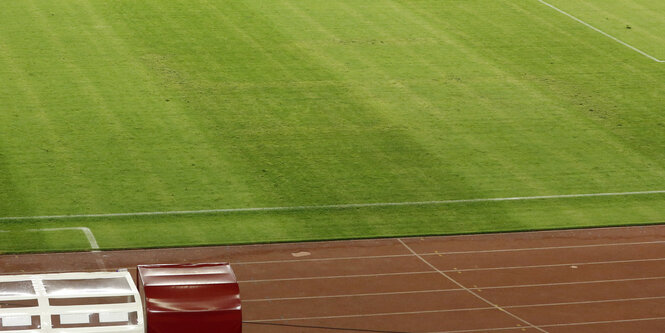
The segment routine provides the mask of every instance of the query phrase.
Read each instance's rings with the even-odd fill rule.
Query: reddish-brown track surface
[[[136,264],[230,261],[240,282],[245,333],[267,332],[274,333],[401,332],[665,332],[665,225],[652,226],[438,237],[389,239],[197,248],[73,253],[13,255],[0,256],[1,274],[128,269],[134,274]]]

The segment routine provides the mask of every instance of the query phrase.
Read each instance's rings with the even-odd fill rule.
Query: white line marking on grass
[[[633,46],[597,28],[574,16],[560,9],[553,5],[542,0],[537,0],[541,3],[559,12],[597,32],[623,45],[644,56],[654,61],[661,63],[665,63],[665,60],[661,60]]]
[[[501,307],[478,294],[478,293],[468,288],[444,272],[440,270],[416,252],[404,242],[400,238],[398,240],[403,246],[424,263],[444,277],[469,293],[494,308],[503,312],[513,318],[541,332],[547,333],[547,331],[516,315],[508,311],[503,307]]]
[[[200,210],[168,211],[143,212],[121,213],[89,214],[63,215],[28,216],[12,217],[0,217],[0,221],[36,220],[59,219],[92,218],[125,217],[151,216],[166,215],[183,215],[248,212],[291,211],[335,209],[363,208],[380,207],[409,206],[420,206],[454,204],[492,202],[521,201],[555,199],[620,196],[628,196],[658,194],[665,194],[665,190],[655,190],[653,191],[619,192],[609,193],[572,194],[516,197],[492,198],[463,199],[432,201],[397,202],[375,203],[342,204],[322,205],[300,206],[265,207],[247,208],[235,208]]]
[[[98,250],[99,246],[94,235],[90,229],[86,227],[69,227],[65,228],[51,228],[37,229],[33,229],[27,230],[32,232],[53,231],[58,231],[75,230],[82,231],[86,237],[90,245],[93,250]]]

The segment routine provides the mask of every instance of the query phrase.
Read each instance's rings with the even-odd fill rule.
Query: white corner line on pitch
[[[199,210],[162,211],[146,212],[114,213],[90,214],[60,215],[28,216],[6,217],[0,217],[0,221],[38,220],[61,219],[92,218],[129,217],[148,216],[171,215],[185,215],[227,213],[256,212],[283,211],[293,211],[335,209],[411,206],[422,206],[455,204],[472,203],[495,202],[540,200],[557,199],[599,197],[647,195],[656,194],[665,194],[665,190],[654,190],[652,191],[620,192],[606,193],[570,194],[556,195],[530,196],[514,197],[492,198],[460,199],[431,201],[368,203],[337,204],[325,205],[297,206],[267,207],[243,208],[234,208]]]
[[[537,0],[541,3],[576,21],[601,34],[615,41],[652,60],[661,63],[665,63],[665,60],[661,60],[633,46],[595,27],[590,24],[555,6],[543,0]]]
[[[27,231],[34,232],[41,232],[58,231],[77,230],[83,232],[89,242],[90,246],[93,250],[97,250],[100,248],[94,235],[90,229],[86,227],[65,227],[61,228],[52,228],[34,229],[30,229]]]

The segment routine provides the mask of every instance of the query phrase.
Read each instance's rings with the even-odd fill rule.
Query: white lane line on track
[[[445,272],[466,272],[481,271],[504,270],[526,269],[539,268],[558,267],[577,266],[592,265],[615,264],[643,262],[665,261],[665,258],[651,258],[649,259],[643,259],[621,260],[609,261],[587,262],[572,263],[552,264],[531,265],[519,266],[492,267],[486,268],[473,268],[461,269],[445,270]]]
[[[373,277],[386,276],[407,275],[430,274],[436,274],[436,272],[430,271],[417,271],[415,272],[404,272],[386,273],[364,274],[349,275],[327,276],[319,277],[321,276],[311,277],[288,278],[266,279],[238,280],[239,283],[260,283],[267,282],[290,281],[300,281],[309,280],[330,279],[350,278]]]
[[[268,319],[246,320],[249,322],[281,322],[286,321],[309,320],[334,319],[347,318],[357,318],[370,317],[404,315],[453,312],[491,310],[496,309],[501,311],[510,315],[505,309],[511,309],[535,307],[561,306],[570,305],[580,305],[604,303],[629,302],[648,300],[660,300],[665,299],[665,296],[656,296],[652,297],[629,298],[604,300],[570,302],[532,304],[524,305],[500,306],[487,302],[493,306],[486,307],[466,308],[433,310],[395,312],[385,313],[353,314],[349,315],[321,316],[302,317],[292,318],[276,318]],[[571,324],[560,324],[538,325],[538,327],[551,327],[569,325],[579,325],[571,322]],[[529,324],[533,328],[538,329],[537,326]],[[539,329],[542,333],[546,331]],[[519,320],[516,316],[511,316]],[[520,320],[527,324],[528,322]],[[511,327],[514,329],[517,327]]]
[[[397,239],[403,246],[424,263],[444,277],[480,300],[484,302],[494,308],[503,312],[514,319],[527,325],[541,332],[547,333],[547,331],[516,315],[495,304],[483,297],[473,290],[469,289],[459,282],[444,272],[440,270],[435,266],[426,260],[405,243],[401,239]]]
[[[652,321],[659,320],[665,320],[665,317],[652,317],[648,318],[628,319],[614,320],[602,321],[586,322],[570,323],[554,324],[550,324],[541,325],[539,326],[549,328],[552,327],[582,326],[587,325],[614,324],[632,322]],[[470,333],[489,332],[511,330],[515,330],[520,329],[515,327],[503,327],[501,328],[475,329],[467,330],[438,331],[434,332],[426,332],[429,333]]]
[[[665,241],[650,241],[647,242],[608,243],[587,245],[558,246],[546,247],[520,248],[485,250],[438,252],[431,252],[421,253],[419,254],[425,256],[446,255],[466,254],[483,253],[495,253],[508,252],[531,251],[545,250],[568,249],[602,247],[625,246],[661,244],[665,244]],[[233,265],[249,265],[270,264],[287,263],[310,262],[318,262],[342,260],[375,259],[389,258],[408,257],[414,256],[411,254],[396,254],[392,255],[363,256],[345,257],[318,258],[304,259],[295,259],[260,261],[233,262]]]
[[[344,257],[321,258],[303,259],[289,259],[283,260],[263,261],[241,262],[232,262],[233,265],[250,265],[273,264],[296,263],[326,262],[327,261],[350,260],[380,259],[390,258],[411,257],[413,256],[410,254],[397,254],[393,255],[388,255],[366,256]]]
[[[527,269],[540,268],[559,267],[593,265],[614,264],[634,263],[643,262],[650,262],[665,261],[665,258],[652,258],[648,259],[641,259],[623,260],[609,261],[587,262],[571,263],[549,264],[536,265],[514,266],[500,267],[478,268],[452,269],[442,270],[442,272],[449,273],[463,272],[486,271],[506,270]],[[251,280],[239,281],[242,282],[258,282],[281,281],[310,280],[315,279],[322,279],[346,277],[376,276],[372,274],[367,274],[363,275],[334,276],[328,277],[316,277],[294,278],[264,279],[260,280]],[[387,273],[391,275],[408,274],[406,273]],[[413,272],[412,274],[425,273],[423,272]],[[376,274],[377,277],[383,274]]]
[[[537,0],[541,3],[572,19],[597,32],[611,39],[620,44],[625,46],[642,55],[656,62],[665,63],[665,60],[661,60],[633,46],[605,32],[576,17],[564,11],[553,5],[542,0]]]
[[[92,214],[56,215],[30,216],[0,217],[0,221],[39,220],[90,218],[129,217],[147,216],[170,215],[188,215],[222,213],[255,212],[284,211],[318,210],[333,209],[366,208],[377,207],[412,206],[442,205],[451,204],[494,202],[519,201],[574,198],[597,197],[624,196],[646,195],[657,194],[665,194],[665,190],[655,190],[651,191],[618,192],[608,193],[569,194],[559,195],[529,196],[515,197],[493,198],[463,199],[432,201],[402,202],[378,203],[338,204],[328,205],[296,206],[270,207],[244,208],[213,209],[203,210],[162,211],[148,212],[116,213]]]
[[[633,282],[655,280],[665,280],[665,276],[660,276],[658,277],[636,278],[620,279],[567,282],[535,284],[499,286],[479,287],[473,287],[468,289],[475,290],[515,289],[520,288],[551,287],[573,285],[596,284],[601,284],[627,282]],[[421,290],[397,292],[383,292],[375,293],[355,294],[333,295],[310,296],[296,297],[271,298],[253,299],[243,299],[243,302],[283,301],[286,300],[298,300],[324,298],[336,298],[391,295],[402,294],[433,293],[455,291],[462,291],[465,289],[457,288],[451,288],[449,289]]]
[[[631,322],[649,321],[658,320],[665,320],[665,317],[652,317],[648,318],[627,319],[617,320],[600,321],[588,322],[566,323],[556,324],[552,324],[544,325],[542,326],[551,327],[574,326],[592,325],[605,324],[611,324]]]
[[[645,259],[638,259],[618,260],[608,261],[586,262],[561,263],[553,264],[528,265],[518,266],[507,266],[495,267],[473,268],[447,269],[445,270],[440,270],[447,273],[466,272],[481,271],[504,270],[529,269],[537,268],[560,267],[592,265],[615,264],[643,262],[665,261],[665,258],[649,258]],[[286,278],[273,280],[267,279],[261,280],[241,281],[243,282],[264,281],[262,282],[271,281],[298,280],[301,279],[311,279],[330,278],[328,277],[308,277],[306,278]],[[338,275],[332,278],[340,277]],[[360,275],[364,277],[368,275]],[[366,259],[373,259],[371,257]],[[395,274],[401,274],[400,272]]]
[[[502,286],[489,286],[475,287],[471,289],[506,289],[523,288],[542,287],[557,286],[572,285],[595,284],[607,283],[628,282],[642,281],[655,280],[665,280],[665,276],[658,276],[656,277],[627,278],[621,279],[593,280],[585,281],[561,282],[534,284],[510,285]]]
[[[441,254],[444,255],[467,254],[474,254],[510,252],[529,251],[549,250],[568,249],[577,249],[586,248],[603,247],[626,246],[659,244],[665,244],[665,241],[649,241],[645,242],[637,242],[615,243],[604,243],[598,244],[578,245],[556,246],[544,247],[522,248],[499,249],[485,250],[455,251],[447,251],[431,253],[423,253],[420,255],[437,255]]]
[[[412,291],[390,292],[371,293],[353,294],[330,295],[316,296],[289,297],[275,298],[249,299],[243,299],[242,302],[260,302],[285,301],[298,300],[321,299],[340,298],[363,297],[379,296],[402,295],[409,294],[432,293],[437,293],[459,291],[464,291],[464,289],[458,288],[452,288],[450,289],[444,289],[422,290]]]
[[[351,278],[376,277],[402,275],[434,274],[438,274],[437,272],[429,271],[423,271],[421,272],[393,273],[365,274],[363,275],[326,276],[318,277],[292,278],[265,279],[259,280],[239,280],[238,283],[262,283],[271,282],[294,281],[306,280],[329,279]],[[631,281],[649,280],[660,279],[665,279],[665,276],[659,276],[655,277],[650,277],[630,278],[618,279],[596,280],[583,281],[561,282],[538,284],[509,285],[503,286],[491,286],[475,287],[472,289],[493,289],[514,288],[527,287],[550,286],[563,285],[586,284]]]

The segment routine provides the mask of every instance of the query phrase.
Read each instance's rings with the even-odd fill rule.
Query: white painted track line
[[[618,264],[626,263],[647,262],[665,261],[665,258],[651,258],[649,259],[642,259],[620,260],[605,261],[589,262],[575,262],[571,263],[551,264],[532,265],[516,266],[495,267],[479,268],[456,269],[450,270],[445,270],[445,272],[461,272],[484,271],[506,270],[521,269],[543,268],[554,267],[578,266],[591,265]]]
[[[431,293],[437,293],[457,291],[462,291],[465,289],[457,288],[453,288],[449,289],[421,290],[412,291],[390,292],[369,293],[353,294],[328,295],[318,296],[287,297],[277,298],[244,299],[243,298],[242,302],[268,302],[279,301],[302,300],[319,299],[342,298],[360,297],[377,296],[404,295],[412,294]]]
[[[632,278],[620,279],[600,280],[582,281],[535,284],[510,285],[504,286],[473,287],[468,289],[475,290],[486,290],[507,289],[526,288],[543,287],[558,286],[573,285],[596,284],[612,283],[625,282],[634,282],[656,280],[665,280],[665,276],[660,276],[656,277]],[[465,290],[460,288],[451,288],[449,289],[427,290],[422,290],[398,292],[388,292],[374,293],[356,294],[334,295],[310,296],[295,297],[273,298],[249,299],[243,299],[243,302],[252,302],[275,301],[289,300],[308,299],[316,299],[337,298],[371,296],[377,296],[401,294],[413,294],[431,292],[437,292],[460,291]],[[426,273],[438,274],[437,272],[429,271]]]
[[[650,262],[665,261],[665,258],[653,258],[649,259],[618,260],[612,261],[584,262],[563,263],[559,264],[526,265],[522,266],[493,267],[483,268],[452,269],[438,271],[448,273],[468,272],[477,271],[489,271],[504,270],[525,269],[574,266],[594,265],[615,264],[645,262]],[[362,277],[382,276],[391,275],[416,274],[422,274],[431,273],[431,271],[427,271],[423,272],[390,273],[354,275],[314,277],[290,278],[267,279],[255,280],[239,280],[239,282],[245,283],[262,282],[285,281],[311,280]]]
[[[349,315],[321,316],[300,317],[290,318],[277,318],[250,320],[247,322],[281,322],[286,321],[309,320],[352,318],[374,317],[383,316],[405,315],[416,314],[439,313],[469,311],[477,311],[497,309],[509,314],[505,309],[512,309],[538,307],[591,304],[606,303],[627,302],[649,300],[654,300],[665,299],[665,296],[655,296],[653,297],[625,298],[619,299],[567,302],[518,305],[504,306],[498,306],[487,301],[491,306],[485,307],[467,308],[432,310],[395,312],[385,313],[353,314]],[[553,327],[561,324],[556,324],[552,325],[537,325],[540,327],[548,326]],[[516,320],[519,317],[513,316]],[[524,324],[529,322],[522,321]],[[542,333],[547,331],[540,330]],[[567,326],[572,324],[563,324]],[[531,328],[537,328],[535,325]]]
[[[549,3],[542,0],[537,0],[541,3],[574,20],[595,31],[611,39],[620,44],[625,46],[642,55],[656,62],[665,63],[665,60],[661,60],[633,46],[607,33],[574,16],[568,13]]]
[[[425,256],[444,255],[469,254],[476,254],[510,252],[547,250],[566,249],[603,247],[626,246],[660,244],[665,244],[665,241],[650,241],[646,242],[607,243],[597,244],[543,247],[521,248],[500,249],[488,250],[457,251],[427,252],[418,254]],[[286,263],[309,262],[318,262],[344,260],[369,259],[392,258],[405,257],[414,256],[411,254],[396,254],[394,255],[360,256],[348,257],[313,258],[309,259],[296,259],[278,260],[237,262],[233,262],[234,265],[252,265],[267,264]]]
[[[498,267],[476,268],[447,269],[438,271],[446,273],[475,272],[482,271],[496,271],[514,269],[528,269],[537,268],[560,267],[594,265],[623,264],[630,263],[665,261],[665,258],[655,258],[651,259],[614,260],[603,261],[578,262],[558,264],[536,265],[514,266]],[[329,279],[382,276],[393,275],[416,274],[422,274],[433,273],[430,271],[424,272],[391,273],[371,274],[347,275],[321,276],[317,276],[298,278],[263,279],[261,280],[238,280],[238,282],[247,283],[267,282],[288,281],[314,280]]]
[[[288,263],[293,263],[320,262],[332,261],[347,260],[352,260],[373,259],[392,258],[407,257],[411,257],[413,254],[396,254],[394,255],[386,255],[366,256],[344,257],[319,258],[303,259],[296,259],[276,260],[260,261],[238,262],[232,262],[234,266],[247,265],[275,264]]]
[[[426,260],[400,239],[398,240],[403,246],[424,263],[444,277],[469,293],[487,304],[491,307],[501,311],[518,321],[523,323],[541,332],[547,333],[547,331],[514,314],[495,304],[480,295],[473,290],[469,289],[459,282],[448,275]]]
[[[295,300],[317,299],[340,298],[374,296],[383,296],[405,294],[403,295],[425,293],[437,293],[455,291],[460,291],[465,290],[460,288],[451,288],[449,289],[421,290],[394,292],[383,292],[371,293],[351,294],[329,295],[313,296],[291,297],[271,298],[249,299],[243,299],[243,302],[255,302]],[[665,280],[665,276],[660,276],[658,277],[637,278],[606,280],[600,280],[573,282],[550,283],[542,284],[531,284],[517,285],[501,286],[479,287],[471,287],[470,290],[486,290],[507,289],[545,287],[567,285],[594,284],[625,282],[633,282],[655,280]]]
[[[143,212],[121,213],[89,214],[59,215],[28,216],[6,217],[0,217],[0,221],[43,220],[94,218],[129,217],[148,216],[171,215],[189,215],[223,213],[252,212],[284,211],[319,210],[382,207],[409,206],[424,206],[453,204],[495,202],[540,200],[597,197],[625,196],[665,194],[665,190],[655,190],[653,191],[619,192],[607,193],[572,194],[556,195],[532,196],[493,198],[462,199],[452,200],[426,201],[400,202],[343,204],[302,206],[265,207],[198,210],[166,211]]]
[[[603,247],[626,246],[657,244],[665,244],[665,241],[648,241],[646,242],[636,242],[614,243],[589,244],[587,245],[574,245],[558,246],[542,247],[520,248],[499,249],[483,250],[457,251],[448,251],[429,253],[422,253],[422,255],[440,255],[471,254],[494,253],[509,252],[532,251],[547,250],[570,249],[588,248]]]
[[[540,325],[541,327],[550,328],[560,327],[577,326],[593,325],[606,324],[614,324],[634,322],[652,321],[661,320],[665,320],[665,317],[650,317],[648,318],[629,319],[617,320],[600,321],[588,322],[568,323],[556,324],[550,324]],[[503,327],[501,328],[480,329],[464,330],[441,331],[431,332],[426,333],[472,333],[489,332],[511,330],[515,330],[520,328],[516,327]]]
[[[388,273],[366,274],[347,275],[327,276],[306,277],[290,278],[264,279],[238,280],[239,283],[262,283],[267,282],[290,281],[300,281],[311,280],[328,279],[351,278],[371,277],[390,276],[408,275],[431,274],[438,274],[433,271],[418,271],[416,272],[408,272]],[[231,265],[235,265],[232,262]]]
[[[616,320],[602,321],[586,322],[570,323],[554,324],[544,325],[542,326],[549,327],[575,326],[591,325],[606,324],[626,323],[631,322],[650,321],[657,320],[665,320],[665,317],[652,317],[648,318],[642,318],[632,319]]]
[[[651,277],[629,278],[619,279],[597,280],[583,281],[563,282],[559,282],[539,284],[526,284],[518,285],[498,286],[476,287],[470,289],[503,289],[522,288],[541,287],[554,286],[569,285],[592,284],[610,283],[623,282],[630,282],[654,280],[665,280],[665,276],[658,276],[656,277]]]

